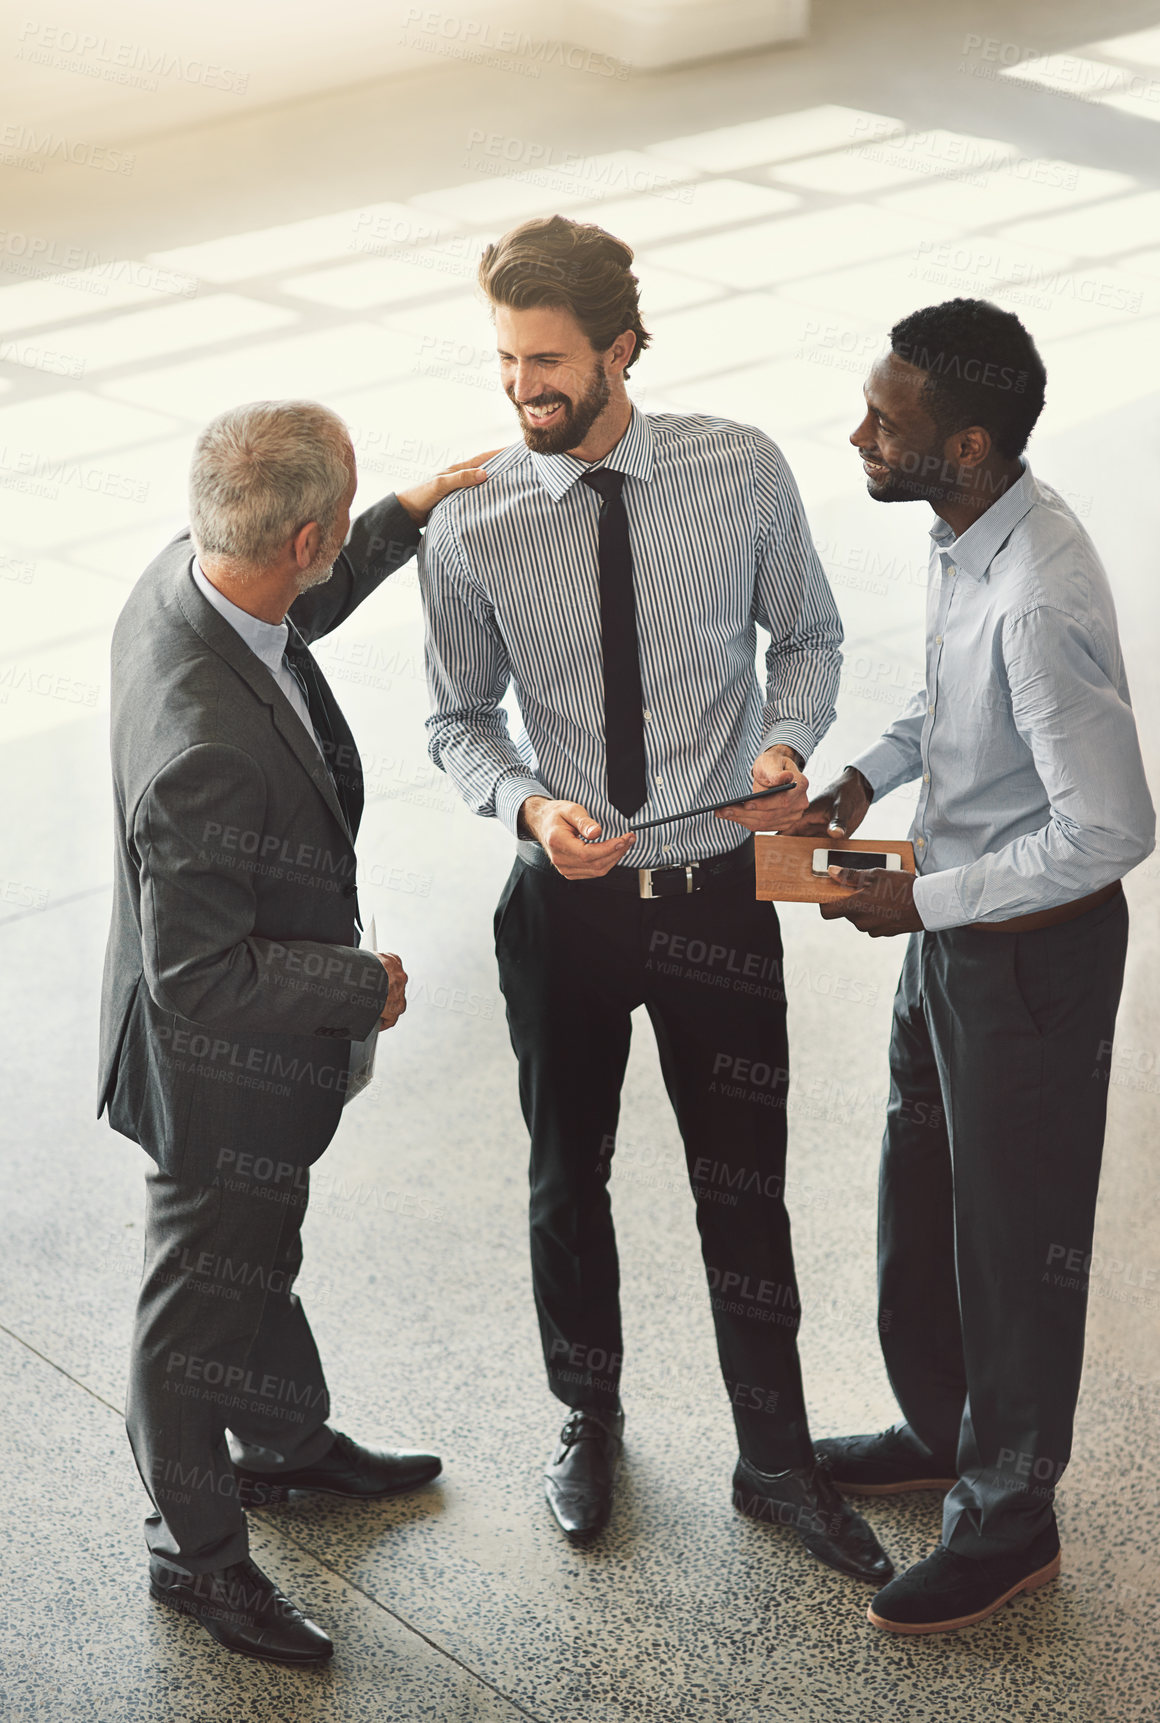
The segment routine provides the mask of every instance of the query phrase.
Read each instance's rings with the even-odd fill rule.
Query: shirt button
[[[942,633],[935,636],[936,644],[942,644],[943,640]]]
[[[672,853],[672,846],[666,845],[662,847],[662,854],[668,855]]]
[[[642,714],[644,719],[647,721],[651,720],[651,713],[648,709],[644,709]]]
[[[954,565],[950,565],[947,570],[948,576],[952,578],[956,575],[957,571],[956,567]]]
[[[929,715],[933,715],[935,709],[933,704],[929,704],[927,709]]]
[[[930,780],[930,776],[929,772],[923,774],[923,782],[929,784]]]
[[[915,839],[917,849],[921,849],[925,848],[925,841],[921,836]]]
[[[665,781],[662,776],[655,779],[656,787],[663,787]]]

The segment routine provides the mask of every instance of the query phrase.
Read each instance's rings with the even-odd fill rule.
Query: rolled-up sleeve
[[[1014,723],[1031,755],[1050,804],[1047,824],[964,866],[923,875],[915,885],[915,904],[927,928],[937,930],[982,920],[1001,920],[1052,907],[1084,896],[1122,877],[1153,850],[1155,820],[1131,705],[1103,668],[1089,632],[1076,618],[1049,605],[1039,605],[1006,620],[1002,645]]]
[[[772,636],[766,655],[766,695],[761,748],[784,743],[806,760],[834,722],[841,665],[842,626],[832,591],[815,549],[797,486],[783,455],[774,443],[762,438],[755,463],[756,506],[760,530],[753,610],[754,618]]]
[[[452,778],[469,808],[478,815],[498,818],[516,836],[520,808],[527,797],[548,795],[513,742],[502,703],[511,682],[511,665],[490,602],[464,566],[447,509],[437,509],[428,525],[419,558],[419,576],[424,609],[426,674],[432,710],[427,722],[429,756],[435,764]]]

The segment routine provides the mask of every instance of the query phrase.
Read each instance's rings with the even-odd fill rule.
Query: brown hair
[[[477,279],[493,307],[500,305],[519,310],[546,305],[570,310],[596,351],[605,352],[619,335],[630,329],[637,340],[625,374],[651,341],[639,314],[637,277],[631,272],[632,248],[594,224],[581,224],[557,215],[525,221],[483,251]]]

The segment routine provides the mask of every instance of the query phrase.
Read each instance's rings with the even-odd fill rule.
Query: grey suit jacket
[[[289,1189],[325,1149],[337,1125],[346,1087],[350,1041],[368,1035],[388,996],[388,976],[376,957],[357,948],[354,842],[363,800],[361,767],[352,736],[319,671],[318,682],[330,728],[328,772],[315,743],[270,673],[199,591],[191,574],[193,548],[187,531],[163,549],[138,581],[117,622],[112,645],[112,760],[116,810],[114,899],[103,981],[98,1116],[106,1107],[112,1127],[143,1146],[167,1173],[204,1182],[235,1178]],[[295,601],[289,620],[307,642],[332,630],[414,552],[421,535],[393,496],[358,517],[330,580]]]

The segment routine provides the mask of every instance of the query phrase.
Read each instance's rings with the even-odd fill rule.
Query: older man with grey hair
[[[485,479],[480,457],[376,505],[350,524],[357,470],[348,432],[335,413],[308,401],[241,406],[214,420],[197,441],[190,481],[191,524],[150,563],[119,617],[112,650],[112,752],[116,810],[115,894],[103,982],[99,1111],[148,1153],[145,1263],[132,1347],[127,1423],[134,1455],[154,1508],[145,1521],[153,1597],[195,1618],[227,1649],[287,1663],[320,1662],[334,1646],[249,1559],[245,1511],[303,1489],[362,1499],[415,1490],[440,1472],[437,1456],[364,1447],[328,1426],[328,1387],[306,1317],[295,1293],[310,1167],[330,1144],[349,1088],[353,1045],[395,1024],[405,1008],[406,976],[398,956],[359,948],[355,843],[364,797],[356,743],[307,643],[335,628],[416,550],[429,510],[450,490]]]

